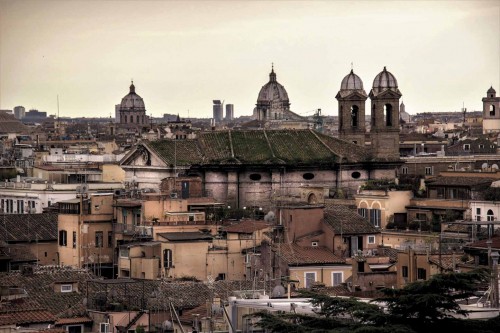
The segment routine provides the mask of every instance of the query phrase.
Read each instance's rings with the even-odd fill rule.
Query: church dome
[[[120,105],[120,110],[127,111],[145,111],[145,105],[143,100],[139,95],[135,93],[135,87],[133,83],[133,81],[130,86],[130,92],[124,97],[123,98]]]
[[[373,89],[375,90],[379,90],[392,89],[390,88],[396,89],[398,88],[398,84],[396,79],[393,74],[386,70],[386,69],[385,65],[383,71],[378,74],[375,78],[373,84]]]
[[[487,92],[487,94],[496,94],[496,91],[495,90],[491,85]]]
[[[257,104],[263,103],[276,102],[276,101],[281,102],[289,103],[288,95],[283,85],[279,84],[276,79],[276,75],[273,68],[269,75],[270,79],[268,83],[263,86],[260,91],[258,97]]]
[[[351,68],[351,72],[346,76],[344,78],[341,83],[341,90],[363,90],[363,83],[359,76],[353,73],[353,71]]]

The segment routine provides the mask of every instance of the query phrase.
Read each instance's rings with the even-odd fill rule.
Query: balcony
[[[153,227],[151,226],[141,226],[143,225],[135,226],[127,224],[114,224],[114,231],[117,233],[135,237],[142,238],[152,238],[153,236]]]

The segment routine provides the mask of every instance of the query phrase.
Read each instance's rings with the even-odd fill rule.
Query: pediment
[[[372,92],[371,91],[370,96],[371,98],[376,97],[376,99],[399,99],[402,95],[399,90],[395,91],[391,90],[386,90],[379,93],[375,95],[373,92],[373,89]]]
[[[121,160],[120,165],[123,166],[141,166],[164,167],[169,166],[152,150],[148,146],[141,143],[137,145]]]

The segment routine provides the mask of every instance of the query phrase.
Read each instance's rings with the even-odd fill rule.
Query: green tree
[[[425,324],[430,324],[442,319],[451,317],[455,314],[467,316],[467,311],[461,310],[457,300],[466,298],[472,295],[477,288],[478,284],[488,281],[488,273],[482,269],[465,273],[455,273],[439,274],[432,277],[428,280],[415,282],[407,285],[401,289],[383,289],[384,297],[377,299],[377,301],[386,303],[390,314],[394,317],[395,321],[415,319],[417,323]]]

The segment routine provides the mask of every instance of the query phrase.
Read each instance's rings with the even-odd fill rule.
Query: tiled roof
[[[4,312],[0,313],[0,326],[7,325],[22,325],[40,323],[53,323],[56,319],[53,314],[46,310],[30,310],[26,311],[14,311]]]
[[[31,262],[35,263],[37,262],[37,258],[30,250],[28,246],[29,245],[21,244],[11,244],[6,246],[4,250],[4,251],[9,258],[14,262]]]
[[[342,205],[329,205],[325,211],[324,222],[332,228],[336,234],[344,234],[348,235],[363,234],[369,234],[380,233],[376,228],[364,218],[359,215],[356,210]]]
[[[158,235],[170,241],[208,241],[213,239],[212,235],[200,232],[169,232],[165,233],[158,233]]]
[[[430,186],[482,186],[480,185],[486,186],[490,186],[495,179],[490,178],[476,177],[435,177],[427,181],[427,185]]]
[[[162,140],[144,143],[162,159],[168,165],[216,164],[220,165],[235,164],[283,164],[287,165],[306,164],[324,164],[329,165],[339,162],[341,157],[348,162],[362,162],[370,160],[370,155],[367,149],[354,144],[331,137],[309,130],[239,130],[235,131],[214,131],[200,133],[196,140]]]
[[[57,240],[57,214],[45,213],[41,214],[9,214],[1,215],[0,232],[0,241],[11,242],[27,242],[36,240],[40,241]]]
[[[23,299],[39,305],[41,310],[47,310],[57,318],[85,316],[86,310],[83,304],[83,300],[86,294],[86,282],[95,277],[89,272],[81,270],[75,270],[67,268],[45,267],[35,268],[33,275],[24,275],[18,272],[0,274],[0,286],[18,287],[26,290],[28,297]],[[78,281],[79,292],[62,293],[54,291],[54,281]]]
[[[294,266],[318,264],[345,264],[345,260],[337,256],[331,251],[324,247],[301,247],[294,243],[290,244],[277,244],[276,247],[277,254],[290,266]]]
[[[223,227],[222,230],[227,232],[228,233],[239,233],[250,234],[258,230],[267,229],[265,228],[270,228],[272,225],[264,221],[248,220],[243,220],[239,222],[239,223]]]
[[[87,317],[77,317],[73,318],[60,318],[56,321],[55,325],[60,325],[77,324],[92,323],[93,321],[91,318]]]
[[[477,241],[476,242],[465,245],[466,248],[487,249],[488,249],[488,245],[487,243],[488,239],[485,239]],[[493,250],[500,251],[500,236],[495,236],[491,237],[491,249]]]
[[[0,111],[0,133],[28,133],[29,129],[28,127],[23,124],[12,115],[5,112]]]

